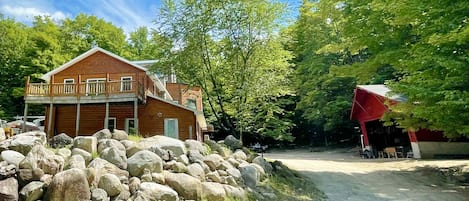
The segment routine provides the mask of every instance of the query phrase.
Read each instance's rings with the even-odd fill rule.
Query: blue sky
[[[161,0],[0,0],[0,13],[7,17],[10,17],[28,25],[32,23],[34,16],[41,15],[46,15],[50,16],[57,21],[68,17],[73,18],[79,13],[83,13],[96,16],[112,23],[117,26],[122,28],[124,32],[128,33],[141,26],[153,27],[152,21],[156,19],[159,8],[161,4]],[[298,6],[302,0],[279,0],[288,4],[288,16],[296,16]]]

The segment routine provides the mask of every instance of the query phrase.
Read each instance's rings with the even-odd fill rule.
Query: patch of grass
[[[139,135],[128,135],[128,140],[136,142],[139,142],[142,138],[143,140],[143,137]]]
[[[93,160],[94,159],[99,157],[99,153],[97,152],[93,152],[91,153],[92,155]]]
[[[303,201],[309,201],[313,200],[317,201],[321,200],[325,200],[326,197],[324,193],[316,188],[313,182],[307,178],[304,177],[297,172],[281,164],[274,162],[274,170],[271,176],[265,181],[261,185],[259,189],[270,189],[267,191],[273,192],[276,196],[276,200]],[[267,198],[262,199],[251,192],[248,196],[248,200],[265,200],[271,201],[271,199]]]

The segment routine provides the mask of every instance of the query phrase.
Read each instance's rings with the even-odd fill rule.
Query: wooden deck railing
[[[106,82],[102,82],[66,84],[62,83],[56,83],[52,84],[44,83],[27,83],[25,96],[98,96],[102,95],[125,94],[129,94],[133,93],[137,96],[143,96],[144,94],[143,85],[135,81],[110,81]]]

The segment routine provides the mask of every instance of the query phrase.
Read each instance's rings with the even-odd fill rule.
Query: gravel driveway
[[[430,167],[437,167],[444,168],[465,165],[469,165],[469,160],[425,160],[403,159],[361,159],[352,152],[346,149],[337,149],[329,151],[317,152],[311,152],[307,149],[297,149],[299,150],[276,151],[265,154],[265,157],[272,160],[279,160],[289,167],[298,171],[312,179],[316,186],[326,194],[329,200],[338,201],[342,201],[346,200],[355,201],[417,200],[428,201],[432,200],[437,201],[460,201],[469,200],[469,187],[458,185],[450,179],[444,176]]]

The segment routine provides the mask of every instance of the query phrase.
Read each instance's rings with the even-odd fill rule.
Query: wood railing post
[[[26,81],[25,89],[24,96],[25,97],[29,94],[29,90],[30,86],[29,87],[30,81],[30,76],[27,76]]]

